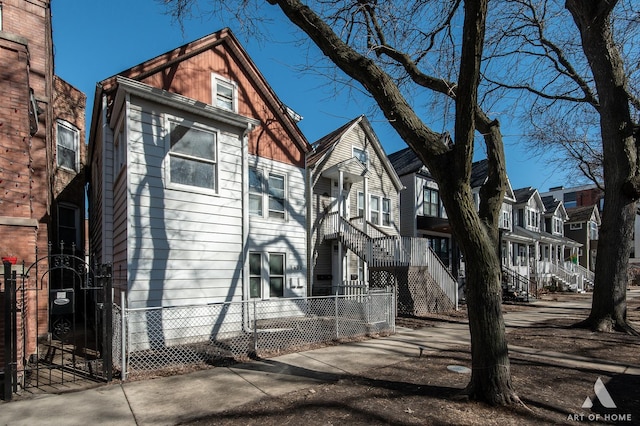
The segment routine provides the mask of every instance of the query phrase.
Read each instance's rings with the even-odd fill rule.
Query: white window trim
[[[285,252],[277,252],[279,251],[270,252],[250,251],[248,256],[257,255],[260,257],[260,275],[252,275],[250,272],[250,265],[247,261],[249,281],[248,280],[247,298],[251,300],[264,300],[285,298],[287,291],[287,256]],[[278,256],[282,257],[283,264],[282,267],[282,296],[271,296],[271,281],[270,260],[271,256]],[[260,295],[257,297],[251,297],[251,278],[255,278],[259,276],[260,282]],[[280,275],[272,275],[275,277],[279,277]]]
[[[261,182],[262,210],[262,214],[260,215],[249,212],[250,217],[273,221],[284,222],[288,221],[288,201],[287,197],[288,193],[289,177],[288,173],[276,171],[270,172],[265,171],[263,168],[251,166],[248,169],[254,169],[262,177]],[[280,218],[270,216],[269,199],[270,198],[269,191],[269,180],[270,176],[281,176],[284,180],[284,216]],[[252,194],[257,195],[257,192]]]
[[[385,197],[381,197],[380,212],[380,226],[389,228],[393,227],[393,207],[392,200],[389,198]],[[388,201],[389,209],[389,224],[387,225],[384,224],[384,215],[385,213],[384,208],[385,200]]]
[[[369,153],[366,148],[357,146],[352,146],[352,157],[356,158],[362,162],[362,160],[357,156],[355,151],[357,150],[363,152],[366,157],[366,161],[362,163],[368,168],[370,163]]]
[[[376,225],[380,225],[382,218],[381,197],[377,195],[371,194],[368,196],[370,197],[369,204],[369,220],[372,224]],[[373,203],[372,201],[375,197],[378,201],[378,210],[374,210],[373,207]],[[377,212],[378,216],[378,220],[376,221],[373,220],[373,212]]]
[[[211,75],[212,106],[223,109],[229,111],[229,109],[218,106],[217,99],[218,99],[217,88],[218,81],[224,84],[229,85],[232,90],[232,107],[231,111],[237,114],[238,110],[238,93],[237,84],[233,81],[227,78],[217,74],[213,73]]]
[[[181,117],[165,114],[164,123],[165,155],[163,163],[165,184],[165,188],[175,190],[206,195],[218,195],[220,179],[219,173],[220,169],[219,164],[219,144],[220,146],[219,130],[201,123],[186,119]],[[171,148],[170,131],[171,122],[172,123],[191,128],[195,128],[204,132],[212,133],[215,138],[215,159],[213,162],[215,170],[214,183],[215,188],[211,189],[207,188],[171,182],[170,165]]]
[[[66,170],[70,170],[74,172],[78,172],[80,163],[80,132],[78,128],[72,124],[59,118],[56,122],[56,163],[57,167]],[[59,163],[58,148],[58,126],[64,127],[68,130],[72,131],[74,135],[74,140],[75,162],[74,169],[70,169],[67,167]]]
[[[571,223],[570,226],[570,230],[579,230],[583,229],[583,224],[581,223]]]

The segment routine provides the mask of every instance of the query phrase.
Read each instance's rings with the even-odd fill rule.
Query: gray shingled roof
[[[568,222],[584,222],[588,221],[593,213],[594,207],[593,205],[589,206],[585,206],[569,208],[566,209],[568,214],[569,218]]]
[[[522,188],[514,190],[514,194],[516,201],[517,204],[528,201],[535,192],[536,191],[535,189],[531,187],[526,187],[528,188]]]
[[[550,212],[554,212],[558,207],[560,203],[560,200],[559,200],[554,197],[550,195],[548,196],[541,197],[546,211]]]
[[[388,157],[398,176],[403,176],[408,174],[420,172],[423,167],[423,163],[422,162],[411,148],[408,147],[404,149],[391,154]],[[473,188],[481,186],[485,182],[488,171],[488,160],[485,159],[472,163],[471,186]],[[431,176],[427,171],[426,175],[430,177]]]

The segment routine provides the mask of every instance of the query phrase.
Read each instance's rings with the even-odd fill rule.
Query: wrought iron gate
[[[112,280],[110,264],[92,265],[72,247],[67,254],[62,246],[59,254],[52,254],[50,245],[48,255],[37,259],[31,266],[4,264],[4,309],[5,334],[3,399],[10,400],[13,393],[21,389],[55,390],[80,381],[109,381],[112,377]]]

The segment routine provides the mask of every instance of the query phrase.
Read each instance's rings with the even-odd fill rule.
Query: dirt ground
[[[572,369],[533,359],[524,355],[510,356],[514,388],[527,407],[511,408],[493,407],[459,398],[459,393],[469,381],[469,373],[452,371],[451,366],[470,366],[469,347],[457,347],[450,350],[425,352],[422,357],[417,357],[386,367],[274,398],[270,398],[192,423],[198,425],[350,425],[537,425],[595,423],[616,424],[640,424],[640,376],[608,373],[597,369]],[[512,345],[640,365],[640,338],[614,333],[605,335],[568,327],[588,315],[588,309],[575,309],[575,314],[525,328],[507,328],[508,342]],[[397,325],[410,328],[429,327],[440,321],[466,321],[466,314],[464,310],[448,315],[434,315],[427,318],[398,319]],[[594,385],[600,377],[617,406],[616,410],[604,408],[595,397]],[[640,325],[640,297],[629,300],[629,319]],[[571,301],[577,299],[590,300],[591,294],[552,294],[542,298]],[[504,311],[535,309],[534,306],[504,305]],[[587,397],[595,401],[592,409],[581,408]]]

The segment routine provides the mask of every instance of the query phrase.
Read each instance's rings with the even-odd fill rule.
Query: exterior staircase
[[[504,266],[502,268],[502,294],[503,300],[525,302],[529,302],[533,299],[537,289],[537,283],[533,280],[510,269]]]
[[[386,234],[368,222],[365,229],[363,221],[358,226],[335,212],[331,212],[326,215],[323,221],[322,234],[324,240],[338,240],[348,249],[354,253],[366,263],[370,271],[393,271],[397,272],[396,276],[423,276],[426,272],[431,280],[419,279],[425,286],[429,284],[437,287],[433,292],[446,297],[457,310],[458,304],[458,284],[447,268],[429,246],[427,239],[394,236]],[[409,274],[409,270],[415,273]]]

